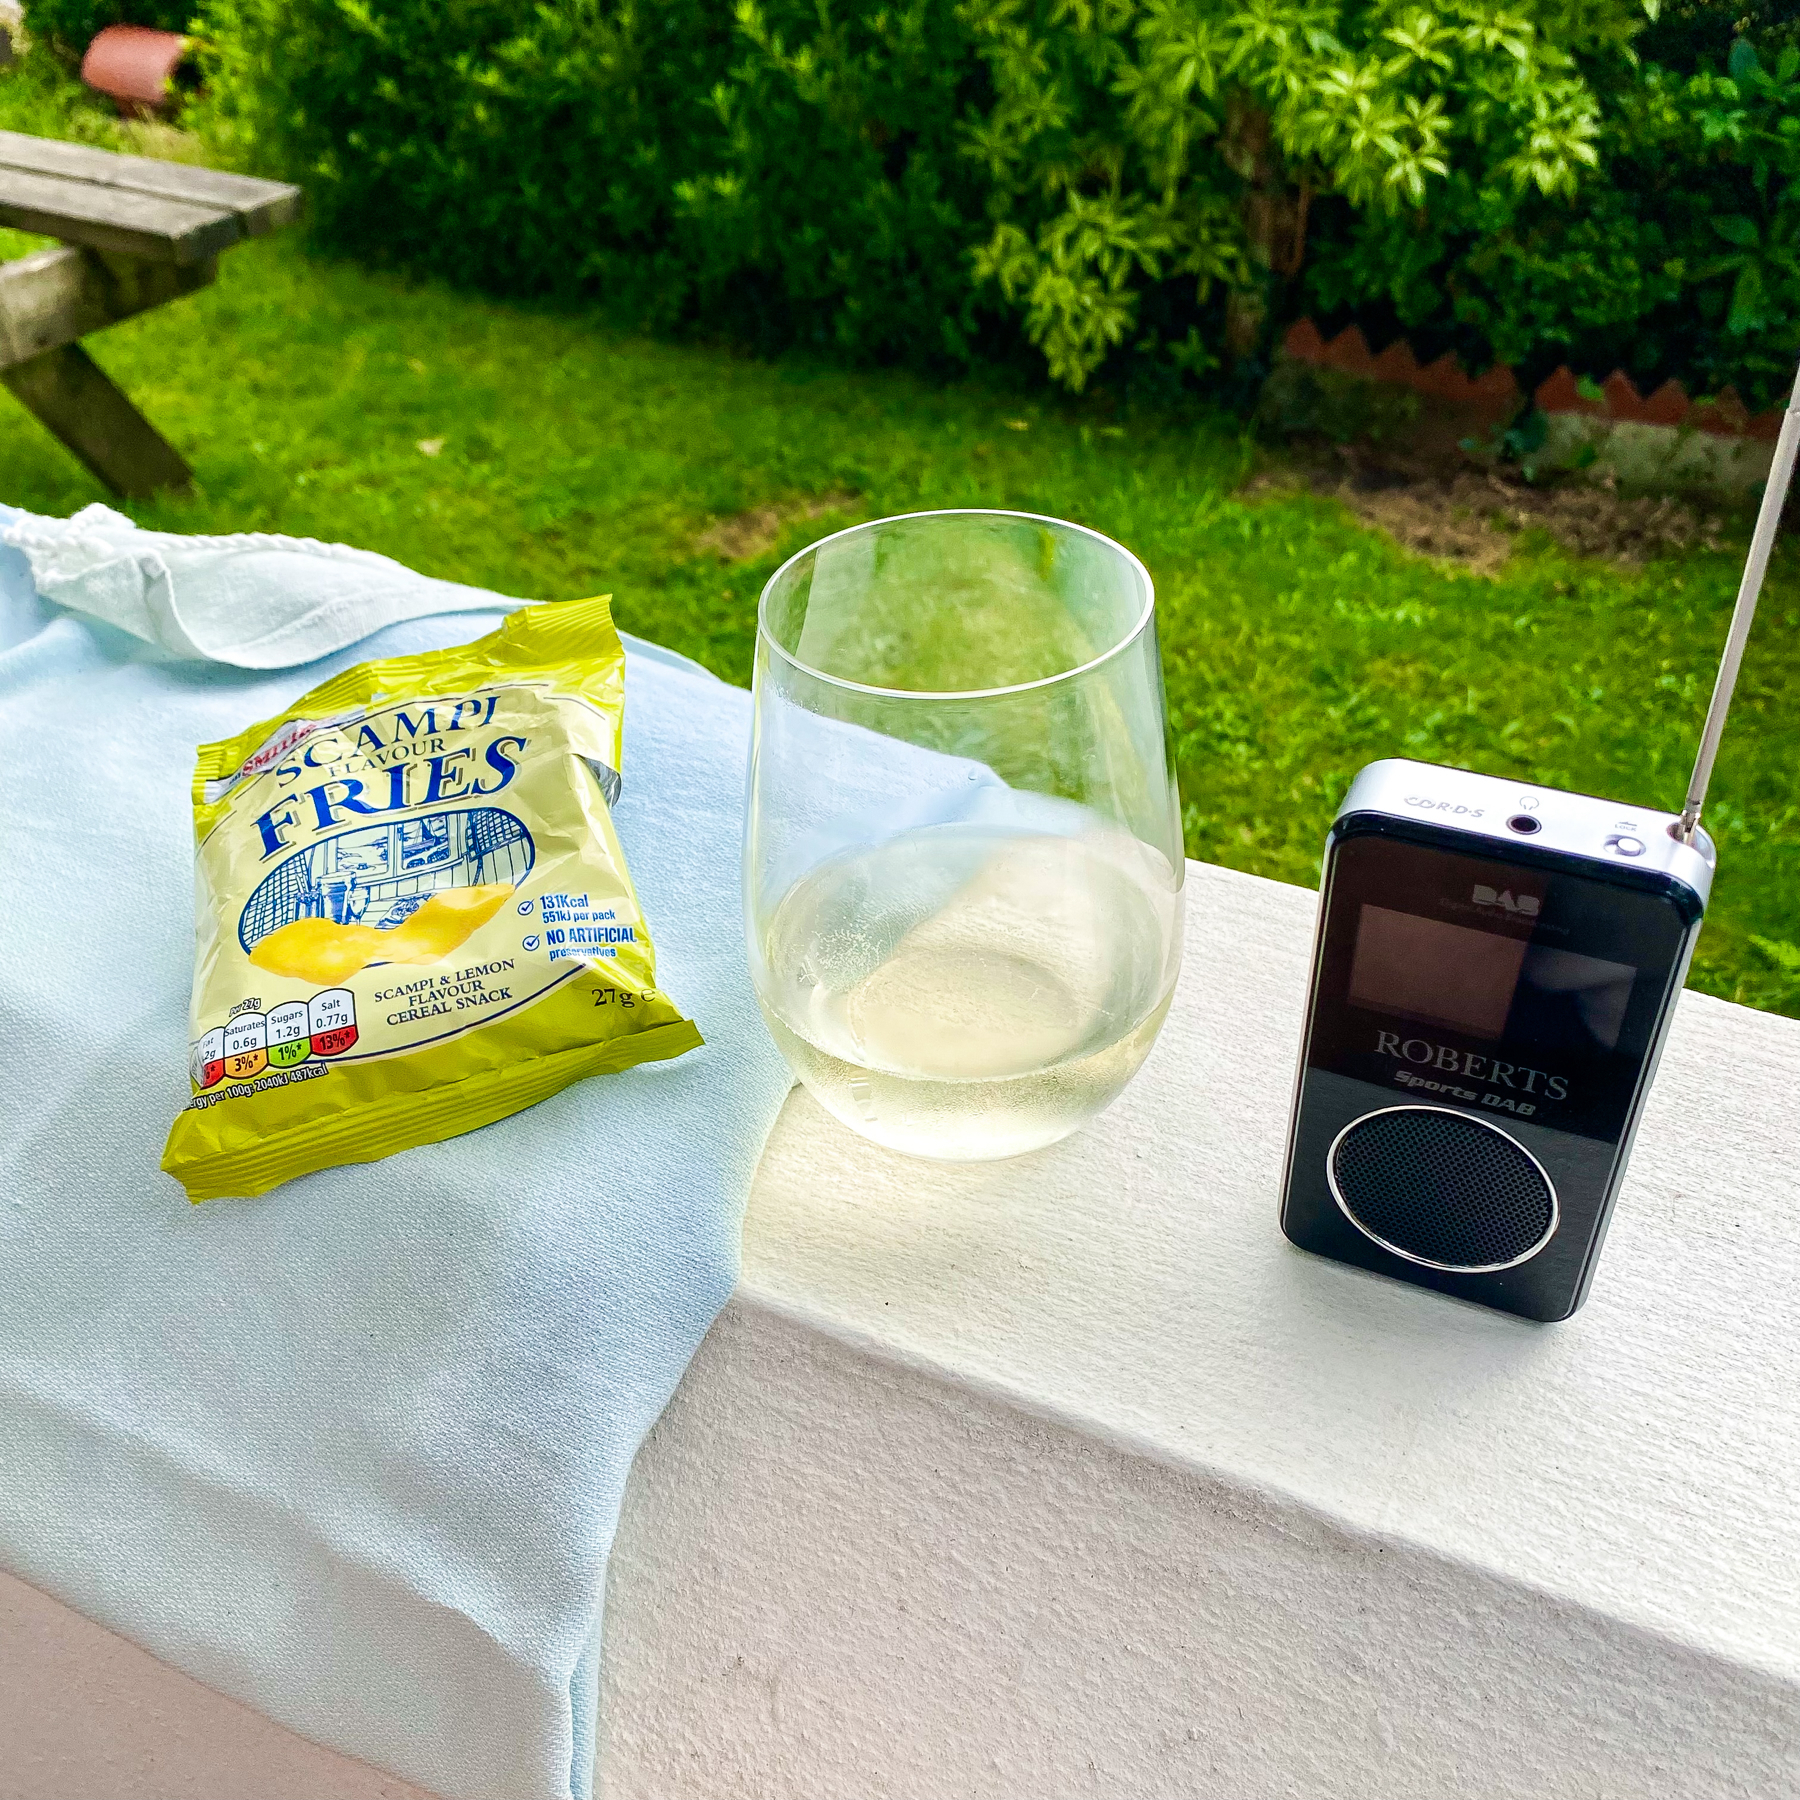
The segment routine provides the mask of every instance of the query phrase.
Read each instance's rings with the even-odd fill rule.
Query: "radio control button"
[[[1607,838],[1606,847],[1623,856],[1635,858],[1643,854],[1646,847],[1642,840],[1632,835],[1615,833]]]

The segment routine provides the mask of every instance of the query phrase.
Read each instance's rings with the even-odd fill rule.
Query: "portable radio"
[[[1402,759],[1372,763],[1356,777],[1327,838],[1318,929],[1284,1180],[1281,1229],[1300,1248],[1538,1321],[1567,1318],[1585,1298],[1710,892],[1716,855],[1698,817],[1800,442],[1800,384],[1781,430],[1685,807],[1679,816]]]

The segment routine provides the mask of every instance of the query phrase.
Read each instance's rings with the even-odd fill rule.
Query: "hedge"
[[[945,369],[1026,356],[1071,389],[1095,380],[1206,381],[1258,368],[1281,324],[1301,313],[1460,354],[1472,371],[1500,358],[1530,378],[1566,359],[1586,374],[1623,366],[1646,388],[1674,376],[1698,396],[1732,383],[1752,408],[1770,404],[1790,380],[1800,329],[1800,30],[1785,0],[1676,0],[1656,19],[1648,0],[956,0],[543,0],[197,0],[210,89],[206,125],[237,158],[307,185],[324,235],[341,248],[511,293],[596,297],[650,328],[728,333],[763,350],[804,342],[847,356]],[[78,0],[29,0],[33,18]]]
[[[67,59],[78,60],[94,36],[105,27],[123,23],[142,25],[183,33],[197,8],[197,0],[27,0],[24,9],[28,29],[36,37],[46,40]]]

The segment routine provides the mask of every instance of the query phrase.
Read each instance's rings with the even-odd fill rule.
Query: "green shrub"
[[[1792,0],[1662,0],[1651,22],[1639,36],[1636,47],[1644,60],[1688,76],[1704,66],[1723,66],[1735,41],[1748,41],[1764,60],[1773,62],[1783,48],[1800,46],[1800,14]]]
[[[1704,66],[1685,76],[1651,64],[1614,83],[1601,110],[1597,170],[1570,198],[1448,181],[1420,214],[1340,216],[1332,235],[1316,247],[1306,291],[1327,318],[1378,315],[1418,336],[1517,365],[1531,382],[1562,362],[1601,376],[1623,365],[1646,391],[1672,377],[1698,396],[1732,384],[1754,409],[1773,404],[1791,387],[1800,339],[1800,48],[1778,49],[1766,62],[1740,40],[1722,70]]]
[[[24,0],[23,10],[27,29],[32,35],[52,45],[63,56],[77,60],[100,30],[115,24],[135,24],[184,33],[198,6],[198,0]]]
[[[701,8],[631,10],[574,0],[525,10],[508,0],[212,0],[205,13],[206,125],[245,161],[290,173],[305,184],[322,232],[347,250],[507,291],[531,293],[622,277],[659,323],[681,309],[656,304],[668,283],[686,278],[670,247],[673,184],[688,172],[683,141],[707,124],[703,100],[729,40],[727,27],[708,29]]]
[[[897,13],[853,10],[839,23],[802,4],[740,9],[735,19],[702,0],[655,4],[562,0],[525,12],[510,0],[214,0],[207,13],[211,128],[249,160],[288,171],[307,185],[324,231],[347,248],[516,293],[598,293],[652,326],[726,326],[764,348],[806,339],[872,357],[967,361],[974,322],[967,254],[979,208],[974,175],[952,136],[959,99],[945,68],[958,49],[950,7],[928,2]]]
[[[212,130],[242,158],[305,182],[326,235],[346,248],[509,292],[596,295],[656,329],[724,331],[764,349],[809,342],[849,356],[953,367],[1032,350],[1065,387],[1155,368],[1179,380],[1260,366],[1275,327],[1303,310],[1456,349],[1473,369],[1500,357],[1533,372],[1565,359],[1603,375],[1615,364],[1766,403],[1800,337],[1794,225],[1800,222],[1800,93],[1781,24],[1709,62],[1707,0],[1684,0],[1679,67],[1645,64],[1636,52],[1651,0],[1174,0],[738,0],[731,13],[697,0],[257,0],[203,0]]]
[[[1595,160],[1600,107],[1580,60],[1618,55],[1637,18],[1630,0],[1548,1],[1507,13],[1481,0],[1441,0],[1436,13],[1390,0],[1051,0],[1029,21],[1016,0],[972,0],[967,10],[986,39],[1001,99],[987,134],[1015,190],[1035,200],[1026,217],[999,221],[978,268],[1029,310],[1032,332],[1058,377],[1076,386],[1134,331],[1143,286],[1183,276],[1198,280],[1197,301],[1218,281],[1230,287],[1223,346],[1239,357],[1254,352],[1304,264],[1310,214],[1319,196],[1336,196],[1357,220],[1385,221],[1431,214],[1445,188],[1571,196]],[[1090,71],[1109,101],[1095,134],[1070,142],[1062,121],[1080,117]],[[1090,41],[1071,80],[1069,58],[1044,55],[1045,39],[1078,33]]]

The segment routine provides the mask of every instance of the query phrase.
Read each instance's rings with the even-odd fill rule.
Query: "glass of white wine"
[[[1124,547],[1078,525],[1012,512],[955,510],[879,520],[828,537],[787,562],[766,585],[759,610],[744,876],[750,969],[768,1026],[797,1076],[825,1107],[860,1134],[899,1151],[955,1162],[1011,1157],[1063,1139],[1111,1102],[1148,1055],[1169,1006],[1181,958],[1184,860],[1149,574]]]

